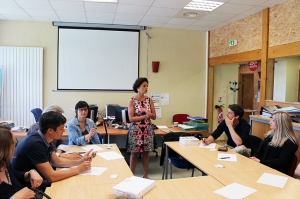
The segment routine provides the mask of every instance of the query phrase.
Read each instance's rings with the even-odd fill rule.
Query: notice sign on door
[[[254,61],[252,62],[248,62],[249,69],[252,71],[254,71],[258,68],[259,62],[258,61]]]

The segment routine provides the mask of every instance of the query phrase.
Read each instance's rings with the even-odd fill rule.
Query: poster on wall
[[[154,106],[159,106],[160,94],[158,93],[152,93],[151,95],[152,101],[153,99]]]
[[[155,107],[156,115],[156,119],[161,119],[162,118],[161,107]]]
[[[257,95],[257,102],[260,102],[260,80],[258,80],[258,84]]]
[[[169,93],[161,93],[160,101],[161,105],[169,105]]]

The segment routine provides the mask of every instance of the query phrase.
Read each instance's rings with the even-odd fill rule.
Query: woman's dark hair
[[[11,132],[10,129],[12,129],[8,126],[6,126],[0,125],[0,168],[2,168],[8,164],[10,160],[11,146],[13,141],[13,137]]]
[[[86,108],[84,107],[89,108],[89,106],[87,102],[85,101],[80,101],[75,105],[75,109],[76,119],[78,117],[78,113],[77,112],[79,108]]]
[[[149,83],[147,78],[143,77],[138,78],[134,83],[133,86],[133,91],[136,93],[138,93],[138,90],[137,90],[140,85],[144,82],[145,82]]]
[[[40,118],[39,124],[40,130],[43,133],[41,134],[46,134],[46,133],[49,128],[54,130],[55,132],[57,128],[58,127],[63,124],[63,126],[66,122],[66,118],[61,114],[56,112],[51,111],[49,112],[43,113]]]

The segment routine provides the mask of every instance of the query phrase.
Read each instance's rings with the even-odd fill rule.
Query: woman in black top
[[[27,199],[34,198],[35,194],[33,190],[26,188],[28,187],[23,188],[17,179],[25,178],[25,181],[30,181],[32,189],[34,189],[40,186],[43,180],[39,174],[35,170],[31,170],[27,172],[15,172],[11,167],[9,163],[13,156],[15,148],[16,141],[8,126],[0,126],[0,199]]]
[[[288,170],[288,166],[298,148],[298,142],[293,129],[292,121],[290,117],[287,113],[283,112],[276,112],[273,116],[270,122],[270,127],[272,130],[267,133],[265,138],[260,145],[254,157],[249,157],[253,160],[259,162],[263,164],[286,174]]]

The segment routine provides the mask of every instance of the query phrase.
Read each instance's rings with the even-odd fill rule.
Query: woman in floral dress
[[[133,174],[135,170],[139,153],[142,153],[142,164],[143,168],[144,178],[149,178],[148,173],[149,157],[148,153],[154,149],[153,141],[154,139],[154,130],[151,124],[151,119],[156,120],[156,115],[153,100],[149,97],[145,95],[148,90],[148,82],[147,78],[138,78],[133,85],[133,89],[137,94],[129,100],[128,111],[129,118],[131,122],[128,133],[127,151],[131,153],[130,158],[130,168]]]

